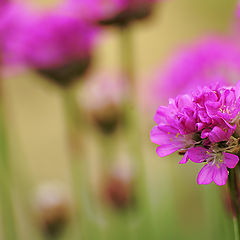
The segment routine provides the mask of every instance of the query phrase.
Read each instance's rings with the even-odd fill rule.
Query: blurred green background
[[[196,179],[198,169],[193,163],[185,166],[178,165],[179,155],[159,159],[155,151],[155,146],[149,141],[149,132],[154,124],[152,118],[154,113],[152,109],[145,109],[139,104],[142,112],[142,117],[140,121],[142,125],[142,144],[144,151],[146,178],[146,204],[141,205],[146,210],[133,209],[128,212],[111,211],[99,216],[91,207],[81,214],[87,214],[86,219],[94,218],[82,226],[86,240],[99,239],[190,239],[233,239],[233,229],[231,217],[225,213],[221,197],[222,188],[213,185],[207,186],[197,186]],[[26,190],[33,197],[37,188],[44,183],[56,182],[64,185],[71,195],[71,181],[69,169],[69,157],[66,140],[66,131],[64,121],[61,97],[59,92],[54,86],[50,87],[44,82],[42,77],[32,72],[28,72],[4,78],[4,94],[8,115],[15,180],[21,187],[16,186],[14,191],[15,203],[18,219],[18,230],[23,240],[36,240],[37,236],[30,234],[32,224],[34,227],[34,218],[28,218],[27,213],[30,209],[31,199],[22,198],[21,193]],[[236,6],[236,1],[222,0],[203,0],[199,1],[185,0],[167,0],[157,6],[153,17],[147,21],[136,23],[133,27],[136,75],[139,82],[139,103],[143,101],[147,94],[144,90],[154,72],[166,61],[167,57],[183,46],[202,36],[215,33],[229,34],[234,22],[234,13]],[[93,68],[86,78],[90,78],[104,71],[120,72],[119,51],[119,32],[115,29],[106,29],[102,34],[96,49],[96,55]],[[88,182],[86,188],[92,188],[96,195],[99,187],[101,163],[98,158],[99,152],[98,142],[94,134],[94,130],[89,130],[89,134],[85,134],[82,140],[87,154],[84,165],[88,174]],[[24,0],[29,3],[44,8],[54,6],[57,2],[45,0]],[[103,224],[104,234],[91,235],[91,231],[97,231],[97,227],[90,227],[92,222],[94,226],[96,220],[96,225]],[[66,231],[62,238],[71,240],[70,231]],[[119,151],[124,155],[124,146]],[[105,208],[100,206],[99,211]]]

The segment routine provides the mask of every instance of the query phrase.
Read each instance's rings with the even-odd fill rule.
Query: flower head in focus
[[[198,184],[208,184],[214,181],[217,185],[222,185],[226,184],[228,174],[226,168],[234,168],[239,161],[237,154],[239,150],[238,141],[239,136],[237,129],[239,127],[240,97],[240,82],[234,87],[226,87],[220,84],[215,84],[208,86],[200,87],[191,94],[187,94],[178,96],[174,99],[170,99],[168,107],[160,106],[158,109],[154,119],[157,124],[151,131],[151,139],[153,143],[158,144],[157,153],[161,158],[177,151],[184,156],[180,162],[182,164],[186,163],[189,159],[194,162],[199,163],[206,162],[207,164],[200,172],[198,176]]]
[[[169,96],[176,96],[179,94],[188,93],[197,86],[202,86],[214,82],[220,82],[224,84],[230,84],[235,83],[238,81],[240,74],[240,50],[239,46],[230,40],[217,37],[210,37],[192,44],[189,48],[189,46],[173,56],[167,64],[165,70],[158,73],[150,90],[156,102],[168,100]]]
[[[127,25],[131,21],[144,18],[150,15],[153,9],[153,7],[157,0],[69,0],[64,4],[63,8],[65,11],[72,12],[92,22],[95,22],[104,25],[118,25],[123,26]]]

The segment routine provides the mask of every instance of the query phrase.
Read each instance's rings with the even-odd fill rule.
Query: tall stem
[[[81,191],[82,185],[81,181],[83,176],[81,176],[82,172],[80,172],[81,168],[80,166],[81,162],[79,161],[81,156],[79,146],[80,146],[79,141],[79,135],[78,133],[80,122],[77,105],[73,91],[73,89],[63,89],[63,106],[65,119],[66,123],[67,139],[68,148],[70,156],[70,169],[72,181],[74,198],[75,205],[76,211],[76,221],[77,227],[76,225],[75,239],[83,238],[83,232],[81,231],[83,228],[82,219],[81,215],[83,214],[82,209],[82,204]]]
[[[230,192],[232,204],[233,206],[233,216],[234,230],[235,240],[239,240],[240,238],[240,213],[239,198],[238,193],[239,193],[238,189],[237,180],[237,176],[238,166],[236,166],[235,169],[231,169],[229,175],[228,184]]]
[[[10,161],[8,141],[6,125],[5,112],[3,100],[2,87],[2,82],[0,82],[0,192],[1,210],[2,220],[3,226],[4,236],[6,240],[16,240],[17,238],[13,204],[11,193],[12,185],[11,176]]]
[[[120,34],[120,39],[121,43],[120,52],[121,59],[122,71],[124,73],[128,79],[130,90],[130,94],[133,94],[134,97],[136,88],[135,84],[135,80],[134,67],[135,69],[134,63],[134,59],[133,38],[131,28],[127,26],[125,26],[120,28],[121,33]]]
[[[141,210],[143,211],[141,214],[145,221],[144,233],[147,236],[140,236],[147,238],[154,238],[153,233],[150,229],[151,225],[150,209],[150,205],[147,192],[147,184],[146,177],[144,156],[144,152],[142,148],[142,130],[141,125],[137,100],[137,85],[135,73],[134,56],[134,52],[133,48],[134,46],[132,33],[131,28],[129,26],[121,28],[121,58],[123,74],[124,73],[127,75],[129,88],[129,96],[124,105],[124,119],[125,121],[123,127],[124,137],[127,142],[130,154],[132,158],[137,166],[138,171],[137,180],[138,185],[136,190],[137,190],[139,204],[141,205]],[[149,224],[149,228],[145,225]]]

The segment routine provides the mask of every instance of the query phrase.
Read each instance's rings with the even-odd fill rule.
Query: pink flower
[[[75,61],[89,57],[91,53],[93,45],[93,41],[96,33],[94,29],[79,19],[54,13],[40,16],[28,26],[22,34],[24,34],[22,41],[24,50],[23,51],[24,57],[26,64],[34,68],[48,68],[57,67]]]
[[[150,93],[155,98],[154,101],[165,101],[171,96],[175,96],[183,93],[190,92],[198,86],[203,86],[212,82],[220,82],[227,85],[238,81],[240,76],[240,49],[238,45],[227,39],[216,37],[210,37],[194,43],[184,48],[178,53],[174,55],[167,64],[164,69],[159,72],[150,89]],[[161,92],[161,95],[158,93]]]
[[[187,150],[195,145],[194,134],[197,133],[196,124],[196,114],[194,111],[194,104],[192,100],[191,96],[187,95],[177,96],[176,100],[170,98],[168,107],[160,106],[155,114],[154,119],[157,124],[152,130],[150,134],[151,140],[154,143],[159,145],[156,151],[159,156],[162,157],[166,156],[179,150]],[[181,163],[185,163],[187,160],[187,152],[183,159]]]
[[[170,99],[168,107],[160,106],[155,114],[154,119],[157,124],[152,130],[150,134],[151,141],[158,145],[156,152],[161,158],[177,151],[184,156],[179,163],[184,165],[190,159],[194,162],[200,163],[204,161],[208,163],[199,174],[198,181],[199,184],[207,184],[213,181],[219,185],[225,184],[227,179],[227,167],[232,168],[237,164],[238,157],[231,153],[239,152],[238,142],[239,134],[236,130],[237,125],[239,129],[240,109],[240,82],[234,87],[224,87],[218,84],[210,86],[199,88],[191,94],[179,95],[174,99]],[[235,161],[235,165],[231,164],[230,160]]]
[[[228,168],[234,168],[238,162],[239,161],[239,157],[233,154],[222,152],[213,152],[212,150],[201,147],[197,147],[190,149],[188,152],[188,156],[190,160],[196,163],[200,163],[205,162],[207,163],[201,170],[198,175],[197,180],[198,184],[209,184],[213,181],[218,185],[225,185],[227,181],[228,175],[227,167]]]
[[[53,11],[42,14],[27,10],[23,7],[18,9],[18,5],[10,7],[3,16],[3,19],[0,23],[0,41],[2,49],[4,65],[14,65],[32,68],[47,76],[51,80],[63,86],[69,85],[80,75],[86,72],[90,63],[95,38],[97,33],[96,29],[91,26],[84,21],[78,18],[61,14],[57,11]]]
[[[10,66],[17,65],[23,65],[23,53],[22,55],[23,46],[21,40],[23,36],[24,31],[35,18],[35,13],[31,12],[32,11],[25,6],[14,3],[6,3],[0,12],[0,19],[1,17],[0,26],[0,42],[1,58],[2,62],[1,63],[5,66],[12,65]]]

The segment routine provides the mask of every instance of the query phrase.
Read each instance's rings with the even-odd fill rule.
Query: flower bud
[[[111,171],[110,172],[108,176],[105,180],[103,188],[103,195],[105,202],[109,204],[116,209],[120,209],[119,210],[127,208],[133,206],[134,200],[135,200],[134,183],[134,177],[132,171],[129,167],[123,166],[125,167],[117,167]]]
[[[56,237],[60,235],[70,220],[71,214],[71,205],[70,201],[61,187],[56,185],[49,184],[45,185],[41,185],[36,194],[35,205],[35,214],[39,225],[43,233],[48,237]]]
[[[122,105],[124,97],[126,93],[126,85],[124,79],[121,77],[111,77],[105,74],[101,75],[88,80],[82,88],[82,91],[79,97],[79,101],[86,113],[90,121],[94,123],[97,127],[107,134],[111,133],[115,130],[122,119]]]

